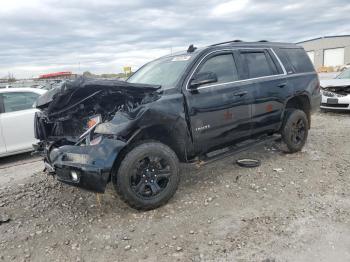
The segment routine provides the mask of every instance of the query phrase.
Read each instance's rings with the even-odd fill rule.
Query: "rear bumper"
[[[125,145],[125,143],[119,140],[110,139],[104,138],[100,144],[91,146],[64,146],[50,149],[47,153],[47,156],[45,160],[45,164],[48,171],[56,176],[58,180],[64,183],[91,191],[103,193],[109,180],[112,168],[116,158],[117,158],[120,151]]]

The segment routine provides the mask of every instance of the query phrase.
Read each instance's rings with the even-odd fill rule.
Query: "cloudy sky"
[[[350,0],[264,0],[203,0],[125,0],[0,0],[0,78],[12,72],[16,77],[30,77],[45,73],[60,71],[71,71],[79,73],[89,70],[94,73],[114,73],[121,72],[124,65],[129,65],[135,69],[150,60],[171,52],[185,49],[192,43],[199,47],[221,41],[240,39],[248,41],[255,40],[286,41],[293,42],[326,35],[350,34]]]

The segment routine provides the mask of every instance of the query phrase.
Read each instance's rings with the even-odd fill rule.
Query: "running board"
[[[250,139],[240,143],[210,152],[201,157],[196,164],[200,166],[208,164],[222,159],[247,150],[253,147],[259,146],[271,142],[281,139],[281,135],[277,134],[275,134],[270,136],[266,135],[265,135],[256,139]]]

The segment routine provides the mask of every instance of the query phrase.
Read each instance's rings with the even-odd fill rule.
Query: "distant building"
[[[350,63],[350,35],[342,35],[338,36],[328,36],[307,40],[296,43],[301,46],[306,50],[316,69],[323,67],[340,67]]]
[[[56,72],[54,73],[44,74],[39,76],[38,79],[73,79],[77,77],[77,75],[72,73],[73,72]]]

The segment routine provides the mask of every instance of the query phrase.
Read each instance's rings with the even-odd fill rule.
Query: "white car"
[[[333,79],[325,79],[320,81],[321,89],[322,96],[321,109],[328,110],[350,110],[350,69],[347,69]]]
[[[0,157],[26,152],[33,150],[32,145],[36,143],[37,141],[34,136],[34,115],[38,110],[33,106],[38,97],[46,92],[46,90],[31,88],[5,88],[0,90]]]

